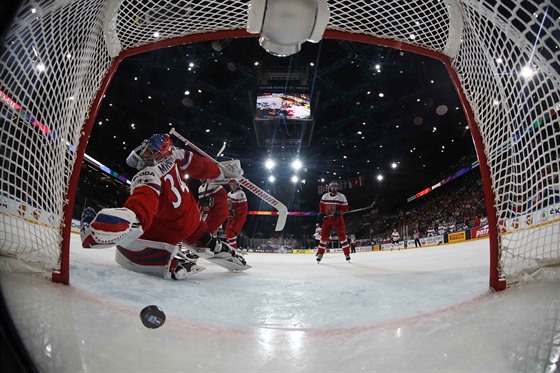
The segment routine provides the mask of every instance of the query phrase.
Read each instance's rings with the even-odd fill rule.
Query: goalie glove
[[[212,183],[221,184],[227,184],[229,180],[234,179],[239,179],[243,176],[244,172],[242,168],[239,160],[231,160],[229,161],[218,162],[218,165],[220,169],[220,174],[216,179],[212,179]]]
[[[134,212],[127,208],[107,208],[100,211],[91,221],[88,226],[82,225],[81,233],[82,247],[87,248],[103,248],[112,246],[118,244],[125,245],[140,236],[143,232],[138,220]]]

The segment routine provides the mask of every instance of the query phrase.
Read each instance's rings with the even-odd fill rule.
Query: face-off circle
[[[144,326],[148,328],[153,329],[161,327],[165,323],[166,317],[162,309],[155,305],[151,305],[144,308],[140,313],[140,318]]]

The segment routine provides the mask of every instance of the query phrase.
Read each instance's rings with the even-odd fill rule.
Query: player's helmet
[[[332,181],[330,182],[328,187],[329,191],[331,191],[333,186],[336,186],[337,190],[339,187],[339,185],[337,181]]]
[[[174,145],[169,135],[167,134],[153,134],[149,139],[144,140],[138,151],[139,157],[144,161],[146,165],[154,165],[158,164],[172,155]]]
[[[239,181],[235,179],[231,179],[227,181],[229,182],[227,183],[231,186],[229,187],[237,186],[235,187],[239,188],[241,187]]]

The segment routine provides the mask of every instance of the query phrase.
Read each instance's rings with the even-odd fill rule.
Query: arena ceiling
[[[378,194],[384,199],[398,202],[454,171],[454,167],[462,157],[474,154],[472,139],[454,86],[441,62],[411,53],[368,44],[337,40],[324,40],[317,44],[305,43],[300,53],[287,57],[276,57],[261,49],[256,38],[237,38],[176,46],[131,57],[121,63],[107,91],[93,128],[86,153],[130,178],[135,171],[126,167],[124,160],[129,152],[145,138],[156,132],[167,132],[173,127],[208,153],[215,155],[223,143],[227,143],[222,160],[237,158],[241,160],[246,176],[287,204],[291,211],[316,210],[319,198],[317,190],[321,178],[348,180],[362,175],[365,185],[352,191],[356,204],[361,204]],[[305,123],[309,137],[298,142],[295,127],[280,123],[273,132],[274,140],[267,143],[257,136],[262,122],[255,122],[256,96],[262,84],[287,87],[298,85],[307,86],[311,101],[312,121]],[[304,167],[297,173],[301,180],[294,184],[290,180],[294,173],[289,164],[298,157]],[[277,161],[274,184],[267,180],[271,173],[263,165],[270,156]],[[384,176],[381,182],[376,179],[379,174]]]

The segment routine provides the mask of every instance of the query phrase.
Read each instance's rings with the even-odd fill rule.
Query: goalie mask
[[[134,149],[127,158],[126,163],[130,166],[139,170],[147,166],[153,166],[160,163],[172,155],[174,147],[172,140],[168,134],[153,134],[150,138],[143,141],[141,145]]]

